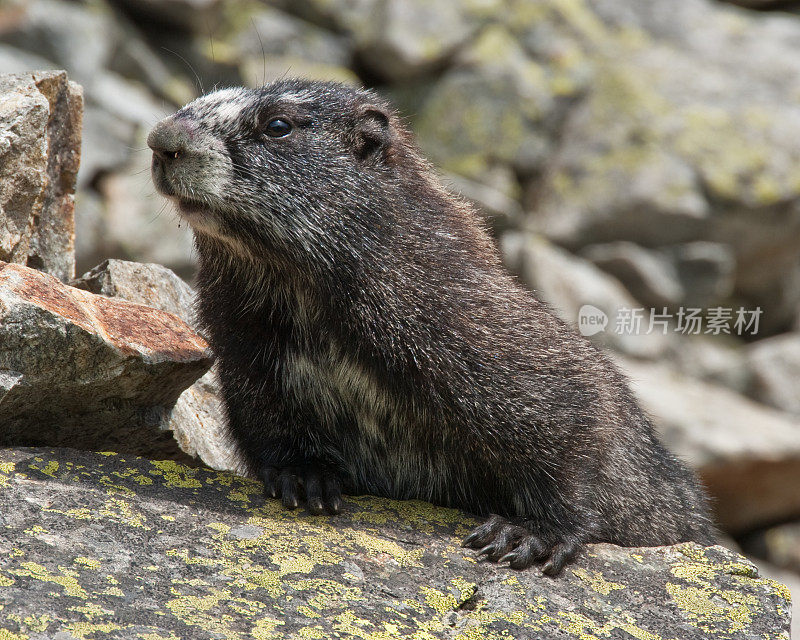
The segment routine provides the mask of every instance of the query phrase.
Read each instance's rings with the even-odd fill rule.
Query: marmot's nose
[[[176,121],[174,117],[169,117],[158,123],[149,134],[147,140],[148,145],[156,156],[165,161],[173,160],[177,158],[186,151],[190,138],[189,133],[186,128],[180,121]]]

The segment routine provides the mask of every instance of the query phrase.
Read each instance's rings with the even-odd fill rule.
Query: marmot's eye
[[[267,135],[271,137],[283,137],[289,134],[292,130],[292,125],[285,120],[277,118],[268,122],[264,130]]]

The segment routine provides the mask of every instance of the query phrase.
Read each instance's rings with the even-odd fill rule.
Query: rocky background
[[[778,1],[648,0],[232,0],[0,0],[0,74],[64,68],[83,89],[84,111],[80,161],[53,148],[70,149],[77,89],[56,73],[0,86],[17,97],[0,108],[0,259],[42,270],[73,288],[15,266],[1,270],[3,327],[0,404],[4,443],[98,447],[179,458],[197,455],[216,468],[236,468],[236,456],[225,447],[211,371],[181,393],[211,362],[182,322],[159,316],[168,345],[149,335],[128,343],[113,318],[140,316],[140,327],[153,323],[152,306],[191,321],[189,288],[169,270],[107,259],[163,264],[189,282],[194,269],[190,233],[152,188],[145,137],[152,124],[201,92],[225,85],[256,85],[287,74],[348,81],[373,87],[395,102],[450,186],[476,203],[497,238],[508,267],[575,324],[614,353],[670,447],[697,468],[714,496],[717,514],[732,546],[738,545],[800,595],[800,10],[797,2]],[[70,362],[40,362],[38,353],[12,329],[35,320],[38,333],[69,338]],[[55,423],[69,401],[75,418],[69,426],[33,434],[29,424]],[[71,186],[76,179],[74,257],[72,263]],[[114,430],[122,424],[145,427],[145,437]],[[20,108],[40,129],[21,130]],[[60,132],[48,151],[39,143],[48,132]],[[60,290],[56,303],[30,292]],[[91,376],[74,362],[96,362]],[[55,370],[60,391],[49,395]],[[703,325],[686,322],[693,309]]]

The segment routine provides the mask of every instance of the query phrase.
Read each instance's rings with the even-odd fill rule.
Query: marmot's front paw
[[[338,478],[331,473],[312,466],[299,466],[282,468],[267,466],[261,470],[261,478],[264,484],[266,495],[273,498],[280,497],[284,507],[291,509],[297,508],[304,496],[309,512],[316,515],[327,513],[336,515],[341,509],[342,505],[341,490]]]
[[[532,532],[523,522],[515,524],[498,515],[492,515],[488,521],[473,530],[462,543],[465,547],[479,549],[477,556],[484,556],[490,560],[500,562],[508,561],[511,568],[524,569],[535,563],[543,563],[542,572],[551,576],[557,576],[566,564],[576,556],[582,546],[578,539],[570,538],[557,539],[551,536],[546,537]]]

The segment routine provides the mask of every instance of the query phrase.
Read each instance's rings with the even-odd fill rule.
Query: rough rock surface
[[[159,264],[134,262],[114,259],[110,259],[103,262],[70,283],[71,286],[104,296],[121,298],[135,303],[152,307],[176,315],[189,325],[193,325],[193,307],[194,295],[190,286],[169,269]]]
[[[0,422],[3,426],[0,442],[5,445],[46,443],[53,446],[102,447],[135,453],[160,451],[164,456],[181,455],[169,431],[163,431],[170,410],[181,393],[212,365],[205,341],[176,316],[148,307],[100,296],[63,285],[53,277],[19,265],[0,263]]]
[[[477,521],[460,513],[419,502],[396,502],[369,497],[348,498],[343,515],[320,518],[282,509],[277,500],[263,500],[259,483],[226,473],[188,468],[175,463],[65,450],[9,449],[0,451],[0,545],[5,551],[0,557],[0,627],[11,637],[100,638],[294,638],[429,639],[572,638],[789,639],[789,593],[782,585],[761,577],[749,560],[720,547],[703,548],[693,544],[642,549],[595,545],[557,579],[547,579],[535,570],[520,572],[478,561],[458,541]]]
[[[0,75],[0,260],[24,264],[51,273],[63,281],[74,277],[74,192],[80,156],[83,101],[81,88],[68,80],[64,71],[48,71],[14,75]]]
[[[219,384],[216,377],[216,369],[212,368],[181,394],[170,414],[168,425],[181,449],[188,455],[199,458],[212,468],[244,472],[244,467],[235,443],[228,437]],[[73,286],[106,296],[117,297],[172,313],[183,319],[189,325],[193,325],[193,292],[190,286],[168,269],[158,264],[146,264],[117,260],[107,260],[73,282]]]
[[[237,444],[229,437],[216,366],[212,368],[181,394],[170,414],[168,425],[182,451],[193,457],[197,457],[210,467],[220,470],[230,470],[244,475],[247,471]]]

